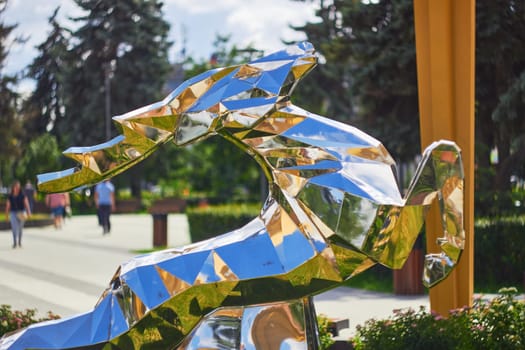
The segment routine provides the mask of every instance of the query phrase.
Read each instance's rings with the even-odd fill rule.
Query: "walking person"
[[[103,234],[109,234],[111,229],[110,216],[111,212],[115,210],[115,194],[114,196],[115,189],[113,184],[108,180],[106,180],[96,185],[94,198],[98,216],[99,223],[103,228]]]
[[[24,194],[27,198],[31,212],[32,214],[34,211],[34,205],[36,198],[36,191],[30,180],[27,180],[23,190]]]
[[[31,213],[31,211],[28,200],[21,189],[21,185],[19,181],[15,181],[12,185],[11,189],[6,205],[5,213],[11,224],[13,239],[13,248],[21,247],[22,232],[25,221]]]
[[[46,205],[51,209],[51,213],[54,221],[54,226],[57,230],[61,228],[63,223],[63,218],[65,214],[65,208],[70,205],[69,200],[69,193],[53,193],[46,195]]]

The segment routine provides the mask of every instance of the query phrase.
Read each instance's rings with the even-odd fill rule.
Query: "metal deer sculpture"
[[[377,263],[393,268],[402,268],[422,227],[427,210],[433,201],[439,202],[445,236],[439,239],[441,251],[425,256],[423,282],[430,287],[446,277],[458,261],[464,245],[463,214],[463,173],[460,151],[452,141],[437,141],[426,149],[406,196],[402,197],[397,184],[393,160],[380,142],[354,127],[311,113],[292,104],[289,96],[297,84],[317,63],[317,57],[310,43],[301,44],[244,64],[208,71],[185,82],[163,100],[114,118],[123,134],[101,145],[69,148],[64,154],[80,163],[79,168],[39,175],[39,190],[47,192],[61,192],[96,183],[122,172],[145,158],[163,144],[172,141],[179,146],[188,145],[219,134],[253,157],[263,170],[269,182],[269,195],[258,216],[244,227],[202,242],[137,257],[119,267],[94,309],[78,316],[37,324],[2,339],[0,349],[23,349],[279,349],[283,343],[302,349],[317,349],[316,325],[311,296],[336,286]]]

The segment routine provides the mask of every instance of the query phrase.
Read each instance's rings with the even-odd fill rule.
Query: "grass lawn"
[[[388,293],[393,293],[393,275],[392,271],[383,266],[379,265],[376,265],[363,272],[344,282],[344,286],[372,291]]]
[[[29,217],[28,221],[35,220],[42,220],[49,219],[51,215],[47,214],[35,213],[37,214],[33,214]],[[9,219],[6,219],[5,212],[4,215],[0,215],[0,221],[7,222],[9,222]]]

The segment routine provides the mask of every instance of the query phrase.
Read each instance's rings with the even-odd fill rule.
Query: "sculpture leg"
[[[436,201],[439,206],[444,235],[438,241],[441,252],[426,254],[425,259],[423,284],[430,288],[442,280],[450,273],[459,260],[464,245],[465,235],[463,224],[463,175],[460,151],[454,143],[447,141],[440,141],[434,143],[427,148],[413,178],[405,198],[405,206],[383,206],[378,210],[381,214],[376,217],[374,226],[378,226],[382,229],[370,232],[363,246],[364,252],[383,265],[398,269],[404,265],[423,226],[426,215],[432,203]]]
[[[221,308],[206,316],[178,348],[178,350],[190,350],[206,348],[213,349],[221,349],[270,350],[279,349],[286,345],[295,349],[317,350],[319,346],[317,330],[316,314],[311,296],[302,299],[258,305],[230,307]]]
[[[426,254],[425,261],[423,282],[428,288],[442,280],[450,273],[459,260],[462,251],[464,247],[465,235],[463,217],[463,185],[464,177],[461,156],[459,149],[454,143],[445,141],[435,142],[426,149],[421,163],[407,196],[407,205],[420,205],[428,208],[433,200],[437,199],[439,207],[444,235],[436,240],[441,249],[440,253]]]

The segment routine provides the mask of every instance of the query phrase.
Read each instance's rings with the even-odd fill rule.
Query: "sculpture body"
[[[250,154],[259,164],[268,178],[270,193],[258,217],[244,227],[203,242],[137,257],[121,265],[92,311],[71,318],[34,325],[0,341],[0,349],[22,349],[26,347],[52,349],[76,348],[91,349],[175,349],[220,348],[274,349],[284,341],[293,342],[300,348],[315,348],[315,338],[309,337],[315,324],[315,315],[309,303],[310,296],[334,287],[377,263],[399,269],[408,256],[423,224],[426,211],[435,199],[439,202],[446,235],[440,241],[442,252],[426,256],[424,281],[429,287],[445,278],[457,262],[463,248],[463,176],[459,148],[452,142],[440,141],[427,148],[407,194],[403,197],[398,189],[393,160],[379,141],[353,127],[311,113],[291,104],[290,95],[299,80],[317,64],[317,58],[311,45],[305,43],[242,65],[212,70],[187,81],[162,101],[114,118],[123,131],[121,136],[97,146],[70,148],[63,153],[79,162],[82,167],[38,176],[40,191],[61,192],[96,183],[125,170],[145,158],[161,145],[170,141],[181,147],[219,134]],[[280,342],[272,343],[261,333],[279,323]]]

